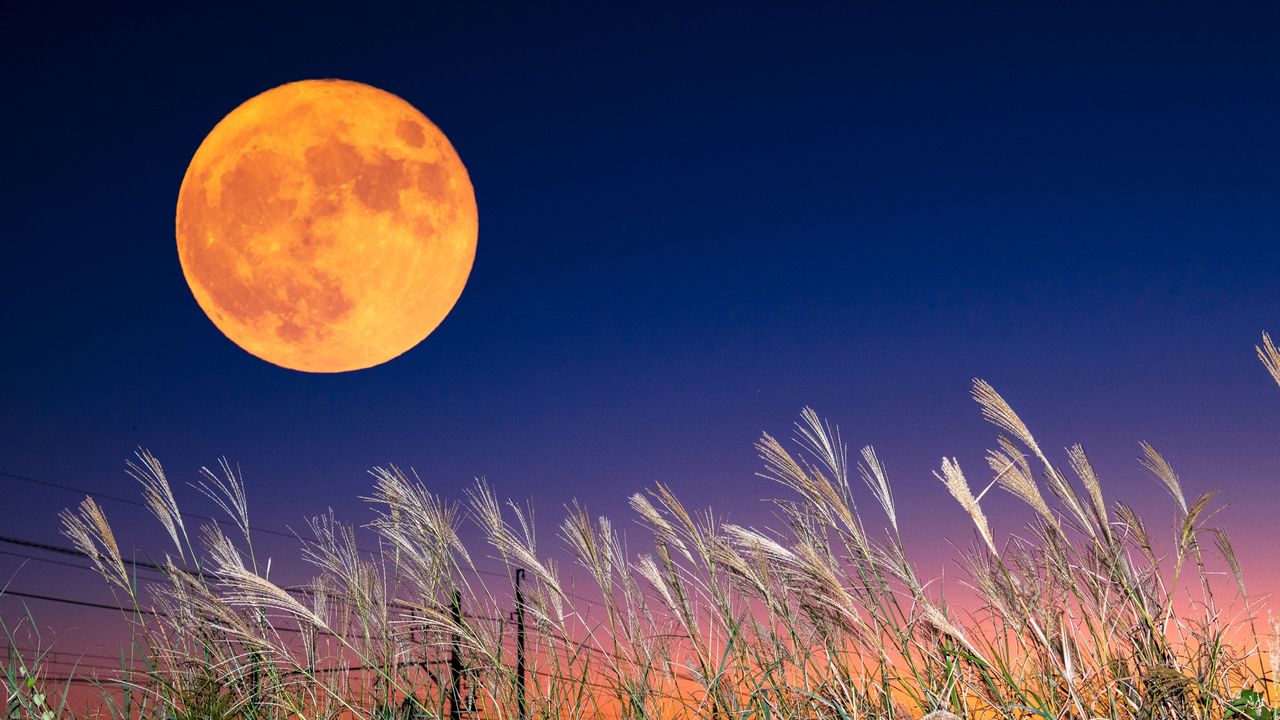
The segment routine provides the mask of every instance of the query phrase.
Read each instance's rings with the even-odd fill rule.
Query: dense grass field
[[[836,429],[805,409],[789,443],[765,434],[756,445],[766,475],[784,487],[778,528],[753,528],[721,523],[712,514],[691,511],[664,485],[631,497],[630,504],[648,532],[643,552],[631,552],[611,520],[571,507],[555,542],[539,542],[529,508],[502,501],[482,482],[460,504],[444,500],[395,467],[376,469],[369,496],[378,544],[371,552],[356,546],[356,531],[331,516],[312,519],[302,555],[316,570],[313,582],[282,587],[255,552],[243,483],[231,465],[205,471],[201,490],[225,511],[228,522],[194,527],[178,506],[160,462],[144,451],[130,466],[149,508],[172,541],[157,568],[165,579],[142,590],[100,506],[91,497],[61,517],[64,534],[93,564],[127,612],[135,661],[87,686],[51,677],[39,652],[9,655],[4,681],[10,718],[82,717],[86,700],[102,718],[525,718],[886,719],[932,717],[1080,719],[1276,718],[1280,697],[1280,624],[1266,610],[1267,597],[1252,598],[1227,533],[1213,526],[1214,494],[1187,497],[1175,469],[1147,444],[1140,461],[1173,504],[1173,527],[1151,525],[1126,504],[1107,502],[1104,483],[1080,445],[1052,458],[993,386],[975,380],[972,396],[999,433],[981,472],[945,458],[934,475],[974,523],[977,541],[959,557],[976,604],[952,608],[933,579],[918,576],[902,539],[892,485],[871,446],[850,457]],[[1028,523],[1016,534],[996,534],[984,513],[983,497],[995,485],[1026,503]],[[1280,350],[1264,335],[1258,357],[1280,385]],[[561,581],[568,572],[586,573],[598,586],[589,598]],[[11,649],[35,621],[28,618],[5,626]],[[874,499],[875,517],[863,517],[853,496]],[[469,547],[463,537],[483,537],[488,547]]]

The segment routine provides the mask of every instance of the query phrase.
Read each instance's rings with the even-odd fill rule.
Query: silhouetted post
[[[462,701],[460,685],[463,667],[460,649],[460,638],[455,630],[451,638],[451,649],[449,663],[450,720],[461,720],[462,714]],[[462,623],[460,592],[455,590],[453,594],[452,611],[452,617],[456,627],[460,627]]]
[[[521,586],[521,582],[525,573],[524,569],[515,569],[515,597],[517,634],[516,657],[516,674],[518,720],[527,720],[525,677],[525,612],[524,599]]]

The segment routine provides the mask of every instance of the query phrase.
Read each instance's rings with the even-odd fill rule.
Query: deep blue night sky
[[[122,466],[137,445],[153,449],[180,483],[223,454],[242,464],[258,522],[280,528],[333,505],[341,517],[363,522],[368,467],[389,462],[414,467],[437,492],[455,498],[474,476],[487,476],[502,494],[533,499],[550,522],[573,496],[595,511],[627,519],[625,495],[663,480],[690,501],[752,523],[769,520],[750,444],[765,430],[782,435],[806,403],[840,424],[850,444],[875,443],[895,482],[905,530],[940,558],[971,537],[966,518],[929,474],[943,455],[957,455],[976,484],[988,479],[982,454],[995,437],[967,396],[970,378],[985,377],[1007,395],[1049,449],[1083,441],[1112,496],[1169,517],[1163,493],[1134,461],[1144,438],[1165,451],[1191,493],[1219,487],[1247,567],[1280,586],[1255,530],[1280,514],[1276,456],[1280,395],[1252,354],[1262,330],[1280,331],[1280,11],[1274,6],[1155,3],[1118,9],[1069,4],[822,6],[514,6],[353,3],[339,8],[261,4],[214,10],[172,6],[131,16],[110,7],[10,11],[4,24],[6,225],[0,280],[0,470],[126,496],[136,493]],[[174,205],[184,169],[206,132],[241,101],[288,80],[348,78],[391,90],[422,110],[448,135],[472,174],[480,215],[479,253],[467,288],[446,322],[415,350],[379,368],[333,376],[289,372],[246,354],[221,335],[196,304],[181,275],[174,240]],[[58,542],[54,514],[77,496],[0,477],[5,533]],[[164,550],[136,507],[106,505],[127,543]],[[1027,516],[1004,494],[992,498],[996,532],[1012,532]],[[25,568],[13,585],[31,587],[46,569]]]

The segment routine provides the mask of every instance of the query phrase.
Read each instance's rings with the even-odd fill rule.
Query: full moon
[[[182,180],[176,211],[177,248],[183,273],[200,307],[228,339],[255,356],[285,368],[318,373],[344,372],[379,365],[416,346],[442,322],[462,293],[475,257],[479,221],[473,188],[460,158],[444,134],[418,110],[395,95],[364,84],[340,80],[308,80],[282,85],[247,100],[218,123],[199,146]]]

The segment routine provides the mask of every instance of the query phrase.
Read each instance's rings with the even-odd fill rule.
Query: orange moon
[[[176,211],[177,248],[183,273],[200,307],[226,336],[249,353],[284,368],[317,373],[343,372],[379,365],[416,346],[441,323],[461,295],[475,257],[479,223],[473,187],[460,158],[444,134],[413,106],[395,95],[364,84],[340,80],[308,80],[282,85],[247,100],[218,123],[199,146],[182,180]]]

